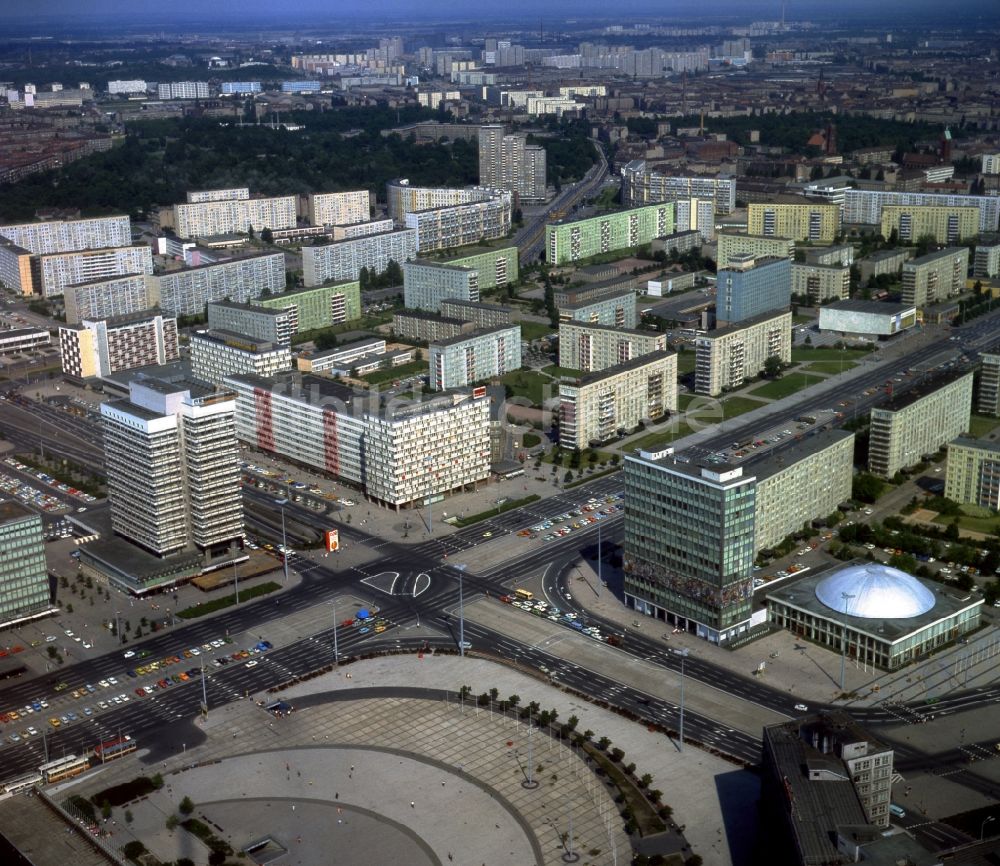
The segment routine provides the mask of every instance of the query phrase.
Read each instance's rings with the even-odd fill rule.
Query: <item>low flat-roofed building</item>
[[[356,361],[367,356],[386,354],[386,342],[384,338],[369,338],[329,349],[302,355],[297,358],[297,369],[302,372],[310,372],[314,373],[337,369],[342,370],[351,368]]]
[[[819,330],[839,332],[844,335],[861,335],[871,337],[888,337],[915,326],[917,322],[916,308],[914,305],[856,299],[838,301],[821,307],[819,313]]]
[[[968,432],[972,405],[973,372],[955,369],[923,381],[889,403],[871,409],[869,456],[869,472],[889,479],[898,471],[917,464],[928,454],[933,454],[943,445]]]
[[[955,502],[975,505],[994,510],[1000,510],[1000,443],[990,440],[959,437],[948,444],[948,452],[944,493],[945,497]]]
[[[46,328],[28,328],[0,329],[0,354],[14,353],[34,349],[51,344],[51,334]]]
[[[664,351],[667,347],[666,335],[661,333],[579,322],[570,321],[559,323],[559,367],[584,372],[596,372],[653,352]]]
[[[610,441],[632,431],[642,422],[657,420],[677,410],[677,357],[675,352],[661,351],[648,354],[585,376],[574,383],[562,383],[559,387],[559,427],[561,447],[583,450],[594,444]]]
[[[798,636],[827,647],[837,653],[845,653],[849,661],[886,670],[897,670],[922,658],[979,627],[983,600],[914,576],[878,562],[855,560],[847,564],[839,563],[804,577],[790,585],[781,585],[767,593],[768,621]]]
[[[227,376],[255,374],[266,378],[291,369],[292,361],[290,348],[242,334],[223,330],[197,332],[191,335],[189,342],[189,354],[192,374],[195,379],[219,386]]]

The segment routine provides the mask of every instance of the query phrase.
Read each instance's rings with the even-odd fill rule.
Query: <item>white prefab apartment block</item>
[[[147,244],[140,245],[47,254],[39,256],[39,270],[41,278],[41,292],[46,297],[61,295],[67,286],[130,274],[153,274],[152,250]]]
[[[249,188],[244,187],[240,188],[233,188],[193,191],[186,192],[186,201],[189,203],[198,203],[233,200],[249,200],[250,196],[250,192]]]
[[[145,311],[159,304],[159,282],[155,276],[143,274],[131,274],[67,286],[62,290],[67,324],[77,324],[86,319],[103,319]]]
[[[767,314],[740,324],[716,330],[698,337],[696,341],[696,362],[695,389],[697,393],[717,397],[724,391],[740,387],[746,380],[762,373],[767,357],[776,357],[783,363],[790,363],[792,316],[790,311],[776,314]]]
[[[403,264],[404,284],[404,306],[409,309],[420,309],[439,313],[442,301],[449,299],[477,302],[480,298],[478,278],[478,270],[418,259]]]
[[[505,237],[510,232],[512,209],[510,192],[497,192],[488,200],[406,213],[404,219],[406,228],[416,230],[418,251],[424,252],[451,249]]]
[[[5,238],[36,255],[40,255],[88,249],[94,249],[129,246],[132,242],[130,219],[127,215],[60,221],[35,222],[0,226],[0,237]]]
[[[760,235],[750,235],[732,232],[719,232],[716,237],[717,245],[717,269],[722,270],[728,268],[732,257],[747,254],[757,257],[770,257],[794,259],[795,241],[787,237],[772,237]]]
[[[158,277],[160,304],[164,310],[179,315],[201,315],[207,302],[228,300],[240,303],[268,294],[273,295],[283,292],[286,284],[285,261],[283,252],[253,255],[165,273]]]
[[[592,445],[609,441],[634,430],[641,422],[654,421],[677,409],[677,358],[676,353],[664,351],[649,354],[586,376],[572,384],[559,384],[559,431],[561,447],[582,450]]]
[[[240,439],[258,449],[286,457],[363,488],[366,495],[392,506],[423,505],[427,498],[446,495],[488,478],[490,470],[489,420],[490,404],[485,388],[463,389],[409,402],[395,398],[383,403],[377,392],[356,392],[336,382],[322,377],[289,375],[272,382],[252,375],[227,378],[225,385],[237,393],[237,429]]]
[[[210,330],[222,330],[242,334],[278,345],[290,346],[292,336],[297,330],[297,317],[294,309],[274,309],[226,301],[208,303],[207,308],[208,325]]]
[[[736,197],[736,180],[732,177],[704,175],[666,175],[647,167],[645,160],[633,160],[622,167],[622,204],[627,208],[648,204],[694,198],[712,201],[713,212],[721,214],[729,214],[735,209]]]
[[[871,410],[869,456],[869,472],[884,477],[892,477],[898,471],[917,464],[928,454],[932,454],[945,444],[968,432],[972,406],[973,384],[973,372],[950,372],[921,383],[885,406],[875,407]]]
[[[322,246],[303,247],[301,251],[302,256],[304,285],[308,287],[322,285],[327,282],[337,280],[357,280],[363,267],[371,273],[383,273],[391,260],[401,265],[417,256],[417,232],[413,229],[402,230],[337,242]]]
[[[666,335],[653,332],[571,321],[566,321],[559,324],[559,368],[588,372],[597,372],[653,352],[662,351],[667,348]]]
[[[211,94],[208,82],[196,81],[163,82],[158,84],[157,93],[158,99],[163,100],[192,99],[208,99]]]
[[[390,232],[395,228],[393,221],[389,218],[344,225],[333,225],[331,233],[333,241],[349,240]]]
[[[153,310],[128,315],[98,319],[86,319],[79,325],[61,325],[59,333],[63,373],[77,378],[102,377],[118,371],[146,366],[163,364],[178,360],[179,356],[176,319]]]
[[[993,196],[975,196],[952,194],[861,190],[851,188],[845,192],[844,211],[844,221],[850,223],[881,224],[883,206],[922,207],[946,207],[950,208],[971,206],[979,208],[979,231],[987,233],[996,232],[1000,218],[1000,198]]]
[[[430,373],[430,387],[436,391],[463,387],[519,369],[521,365],[521,330],[519,325],[490,328],[460,335],[431,344],[428,350]]]
[[[244,532],[238,446],[234,426],[235,402],[232,394],[203,391],[189,386],[179,387],[153,379],[134,379],[130,384],[130,399],[102,403],[101,408],[112,530],[160,558],[196,549],[208,556],[218,555],[242,541]]]
[[[500,190],[482,187],[466,187],[462,188],[444,187],[421,187],[411,185],[407,179],[397,179],[386,183],[386,192],[389,217],[400,227],[405,226],[405,216],[409,213],[472,203],[489,201],[500,194]]]
[[[189,349],[192,376],[198,380],[220,386],[225,378],[235,375],[256,375],[267,378],[292,369],[291,349],[288,345],[282,346],[234,332],[218,330],[193,333],[190,338]]]
[[[308,216],[310,224],[314,226],[340,226],[366,222],[370,219],[371,212],[370,193],[366,190],[344,192],[310,194],[308,200]]]
[[[919,308],[942,301],[957,295],[964,289],[969,264],[969,250],[965,247],[949,247],[905,262],[902,267],[902,302]]]
[[[174,204],[174,230],[180,238],[202,238],[248,232],[252,230],[259,233],[264,229],[291,229],[296,227],[296,195],[276,197],[245,199],[220,199]]]

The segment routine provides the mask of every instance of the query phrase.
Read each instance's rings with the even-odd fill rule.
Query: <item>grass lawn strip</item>
[[[198,604],[180,611],[175,615],[183,619],[191,619],[203,616],[236,604],[236,598],[234,594]],[[266,583],[244,589],[240,593],[241,600],[246,601],[275,591],[281,588],[276,582],[270,581]]]

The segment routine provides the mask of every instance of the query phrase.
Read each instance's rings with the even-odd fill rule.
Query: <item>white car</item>
[[[808,706],[802,703],[797,703],[794,707],[795,710],[799,712],[808,712]]]
[[[136,655],[135,651],[129,650],[124,653],[124,659],[130,659],[134,658]]]
[[[252,668],[258,665],[259,664],[258,660],[254,659],[249,660],[245,665],[246,668]]]

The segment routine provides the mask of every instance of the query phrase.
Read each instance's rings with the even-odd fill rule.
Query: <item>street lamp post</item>
[[[119,646],[122,642],[121,638],[120,621],[120,612],[116,610],[115,613],[115,635]]]
[[[288,575],[287,552],[287,543],[285,513],[285,507],[288,503],[287,497],[275,500],[280,509],[282,524],[282,550],[283,572],[283,582],[287,584]]]
[[[235,605],[238,606],[239,602],[238,574],[237,563],[234,561],[233,565],[234,569],[235,598]]]
[[[206,678],[204,663],[204,655],[201,655],[201,681],[202,687],[203,709],[205,715],[207,718],[208,710]]]
[[[842,624],[842,652],[840,678],[840,689],[842,693],[846,685],[845,684],[846,651],[847,645],[847,618],[850,601],[856,596],[854,594],[843,592],[841,596],[844,603],[844,620]]]
[[[338,632],[337,631],[338,627],[336,607],[336,602],[334,598],[328,603],[332,606],[334,623],[333,637],[334,643],[335,666],[339,666]]]
[[[459,574],[459,636],[460,656],[464,657],[465,651],[464,628],[464,604],[463,581],[463,573],[460,569]]]
[[[689,654],[689,649],[686,648],[681,650],[674,650],[675,655],[680,656],[680,694],[679,727],[679,750],[683,752],[684,736],[684,683],[685,679],[684,670],[685,661]]]

